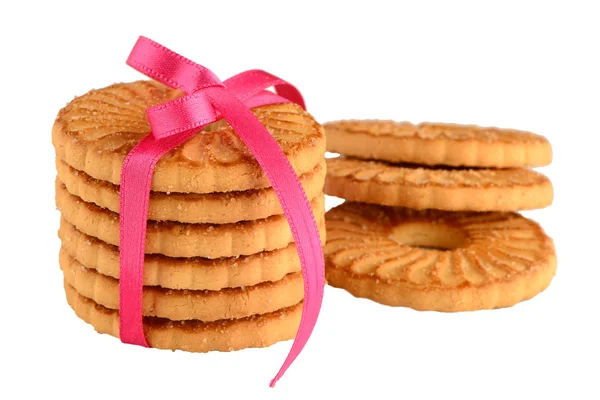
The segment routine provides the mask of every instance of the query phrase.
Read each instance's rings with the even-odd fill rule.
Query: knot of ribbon
[[[126,63],[154,80],[187,93],[183,96],[145,110],[152,130],[128,154],[124,161],[121,174],[120,197],[120,335],[121,342],[149,347],[144,335],[142,309],[143,270],[149,199],[153,172],[157,162],[164,154],[183,143],[199,132],[203,127],[224,117],[256,159],[266,175],[280,202],[295,241],[301,265],[304,282],[303,312],[299,328],[289,353],[278,373],[271,382],[271,387],[277,382],[299,354],[313,331],[321,306],[324,288],[324,264],[319,232],[309,203],[294,170],[276,141],[250,110],[254,107],[287,102],[292,102],[306,108],[301,94],[293,85],[262,70],[245,71],[222,82],[209,70],[147,38],[139,37]],[[267,90],[273,86],[275,93]]]

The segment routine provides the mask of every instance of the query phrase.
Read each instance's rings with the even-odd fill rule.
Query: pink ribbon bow
[[[294,86],[264,71],[251,69],[222,82],[208,69],[189,60],[145,37],[140,36],[127,61],[128,65],[156,80],[185,92],[185,96],[148,109],[147,116],[152,130],[128,153],[122,168],[120,192],[120,337],[122,342],[149,347],[144,335],[142,317],[142,296],[144,256],[149,199],[153,170],[160,157],[198,133],[205,126],[223,117],[227,120],[257,160],[271,184],[281,204],[295,241],[304,277],[304,298],[302,319],[292,347],[280,370],[269,385],[274,386],[301,351],[314,328],[321,306],[324,288],[324,264],[319,232],[307,198],[293,169],[277,143],[249,109],[253,107],[286,102],[294,102],[305,108],[302,96]],[[274,86],[276,94],[265,89]]]

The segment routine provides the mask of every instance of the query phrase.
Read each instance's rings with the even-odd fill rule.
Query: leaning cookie
[[[327,159],[327,178],[324,190],[326,194],[349,200],[383,205],[407,207],[417,209],[436,209],[452,211],[512,211],[537,209],[549,206],[553,200],[553,186],[547,177],[537,172],[521,168],[499,169],[487,169],[436,167],[391,164],[343,157]]]
[[[424,123],[417,125],[407,122],[401,122],[370,120],[349,120],[332,122],[324,124],[327,136],[327,151],[364,159],[371,159],[397,163],[412,163],[426,165],[439,165],[500,168],[545,166],[552,162],[552,149],[548,140],[544,137],[533,133],[511,129],[440,123]]]
[[[414,309],[450,312],[508,307],[533,297],[549,285],[556,272],[556,256],[553,242],[538,224],[515,213],[461,213],[430,210],[423,211],[347,202],[326,213],[327,242],[324,248],[328,284],[344,289],[357,297],[364,297],[386,305],[410,307]]]

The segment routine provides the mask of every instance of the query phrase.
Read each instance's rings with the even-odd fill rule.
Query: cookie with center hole
[[[407,307],[419,310],[454,312],[509,307],[535,296],[547,288],[555,274],[557,263],[553,241],[537,223],[516,213],[488,212],[483,213],[428,210],[421,211],[405,208],[380,206],[361,203],[346,202],[326,213],[327,242],[324,248],[327,282],[332,286],[344,289],[356,297],[367,298],[386,305]]]

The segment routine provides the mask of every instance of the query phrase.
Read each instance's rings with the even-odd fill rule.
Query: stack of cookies
[[[148,216],[143,297],[144,330],[151,347],[202,352],[213,350],[225,351],[264,346],[295,337],[302,312],[303,284],[300,263],[288,224],[273,189],[257,162],[226,121],[221,120],[209,126],[183,145],[169,152],[158,161],[153,178]],[[122,163],[129,151],[150,131],[145,112],[147,108],[173,99],[184,94],[152,81],[138,81],[95,90],[75,99],[60,111],[53,128],[53,142],[56,152],[56,204],[62,215],[59,234],[62,244],[60,260],[67,300],[78,316],[102,333],[119,336],[119,186]],[[303,185],[323,238],[324,224],[325,137],[322,127],[296,104],[277,104],[252,110],[284,151]]]
[[[327,280],[330,285],[342,288],[359,297],[364,297],[388,305],[449,312],[507,307],[532,297],[546,288],[555,274],[556,260],[553,242],[538,224],[515,212],[549,206],[553,199],[553,188],[548,178],[528,168],[550,164],[552,157],[551,145],[543,136],[521,131],[449,124],[414,124],[388,121],[340,121],[325,124],[328,151],[340,153],[342,157],[327,160],[326,194],[343,198],[348,201],[326,213],[327,242],[324,250]]]

